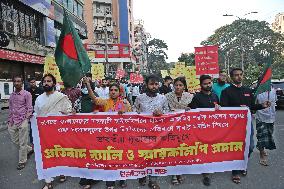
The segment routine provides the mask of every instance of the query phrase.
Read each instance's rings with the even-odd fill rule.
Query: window
[[[74,0],[68,0],[68,10],[72,12],[73,13],[74,9],[73,11],[74,4]]]
[[[101,4],[100,3],[96,3],[96,13],[101,13],[101,5],[100,7]]]
[[[63,5],[66,9],[68,5],[68,0],[63,0]]]
[[[41,40],[41,32],[43,16],[39,14],[35,11],[26,6],[24,6],[16,1],[2,1],[0,4],[1,4],[0,11],[1,20],[3,21],[10,22],[14,23],[15,27],[15,33],[24,38],[29,38],[27,39],[33,40],[39,43],[44,41],[45,40]]]
[[[77,17],[78,15],[78,2],[76,1],[74,1],[74,13]]]
[[[83,20],[83,9],[82,5],[78,4],[78,17]]]
[[[10,92],[10,88],[9,83],[4,83],[4,94],[6,95],[10,95],[9,90]]]

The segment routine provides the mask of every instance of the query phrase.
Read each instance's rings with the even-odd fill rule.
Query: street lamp
[[[251,14],[255,14],[259,12],[255,11],[251,11],[253,12],[249,12],[245,14],[241,17],[237,16],[238,15],[229,14],[225,14],[222,16],[231,17],[236,17],[239,19],[237,20],[245,19],[244,17]],[[243,45],[243,41],[241,38],[241,45],[240,43],[241,47],[241,67],[243,71],[244,69],[244,52]]]

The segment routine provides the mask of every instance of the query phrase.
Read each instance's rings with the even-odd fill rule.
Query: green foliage
[[[153,38],[155,39],[150,40],[147,46],[148,48],[148,68],[150,73],[152,73],[160,75],[160,70],[168,70],[169,65],[165,62],[168,57],[166,53],[167,49],[168,51],[168,47],[167,45],[163,40],[157,39]]]
[[[191,66],[195,65],[195,54],[193,53],[182,53],[180,57],[178,59],[179,62],[185,62],[186,64],[186,66]]]
[[[219,61],[220,67],[228,69],[228,61],[229,63],[229,68],[236,67],[241,67],[242,55],[243,53],[244,67],[246,73],[245,78],[246,83],[247,83],[255,79],[255,74],[259,75],[258,65],[263,65],[267,63],[269,55],[273,52],[274,60],[272,65],[272,69],[274,64],[282,67],[284,66],[283,55],[281,54],[284,50],[284,37],[279,33],[274,32],[269,26],[269,22],[253,20],[240,19],[233,22],[232,24],[223,26],[217,29],[213,35],[212,35],[206,40],[201,43],[203,45],[219,45]],[[273,74],[281,77],[281,72],[277,69],[273,69]]]

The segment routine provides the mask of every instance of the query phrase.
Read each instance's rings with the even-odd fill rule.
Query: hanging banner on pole
[[[198,77],[205,74],[208,75],[212,76],[214,78],[218,78],[219,76],[218,54],[218,46],[205,46],[203,47],[195,47],[195,59],[196,73]]]
[[[37,173],[40,180],[61,175],[99,180],[120,180],[141,178],[150,175],[157,176],[210,173],[237,170],[246,170],[247,166],[251,126],[251,119],[249,110],[243,106],[238,108],[223,108],[217,111],[213,109],[199,109],[186,112],[182,111],[164,115],[160,117],[154,117],[150,114],[143,114],[129,113],[122,115],[112,112],[92,114],[83,114],[63,116],[32,117],[32,127]]]

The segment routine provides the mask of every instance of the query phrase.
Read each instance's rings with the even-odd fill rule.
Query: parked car
[[[284,107],[284,79],[279,79],[281,80],[273,80],[271,81],[273,86],[276,90],[277,98],[277,102],[276,102],[278,107]]]

